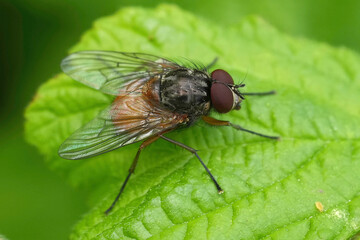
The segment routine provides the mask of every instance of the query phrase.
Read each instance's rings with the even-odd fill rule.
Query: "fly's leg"
[[[167,141],[183,148],[194,154],[198,159],[205,169],[209,175],[211,179],[214,183],[217,189],[219,194],[221,194],[224,192],[223,190],[215,179],[213,175],[212,175],[210,171],[205,164],[201,159],[197,153],[197,150],[194,149],[184,144],[168,138],[162,135],[160,135],[161,138]]]
[[[201,70],[206,71],[215,65],[218,60],[218,57],[215,57],[212,62],[210,62],[207,66],[206,65],[204,69]]]
[[[134,172],[135,169],[141,152],[145,147],[149,145],[155,141],[159,138],[159,136],[155,136],[146,140],[141,144],[133,161],[128,171],[129,172],[124,182],[121,187],[120,191],[111,205],[105,212],[105,214],[108,214],[113,208],[120,197],[120,196],[124,190],[127,183],[130,177]]]
[[[261,92],[245,93],[241,93],[241,95],[254,96],[261,96],[272,95],[276,94],[276,91],[274,90],[266,92]]]
[[[238,125],[232,123],[228,121],[219,120],[208,116],[203,116],[202,119],[207,123],[214,126],[229,126],[234,128],[237,130],[243,131],[256,135],[267,138],[279,140],[281,138],[278,136],[272,136],[266,135],[249,130],[242,127]]]

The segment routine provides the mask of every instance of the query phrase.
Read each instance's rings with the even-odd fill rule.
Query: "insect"
[[[140,154],[143,149],[160,138],[187,150],[195,155],[207,172],[216,187],[219,194],[223,193],[223,190],[202,160],[195,149],[164,135],[176,129],[189,127],[195,122],[200,119],[213,126],[229,126],[235,129],[271,139],[278,139],[278,137],[266,135],[249,130],[228,121],[218,120],[208,115],[212,109],[220,113],[226,113],[232,110],[239,110],[245,95],[267,95],[274,94],[274,91],[259,93],[243,93],[238,90],[246,84],[235,84],[230,74],[223,70],[218,69],[209,74],[208,69],[213,65],[215,61],[206,67],[193,64],[186,66],[163,58],[148,54],[105,51],[84,51],[74,53],[65,58],[61,64],[62,70],[68,75],[78,81],[101,92],[115,96],[111,105],[102,111],[90,122],[73,133],[59,148],[59,155],[66,159],[81,159],[96,156],[139,141],[143,141],[139,148],[129,169],[128,174],[111,206],[105,212],[106,214],[110,212],[118,200],[137,165]]]

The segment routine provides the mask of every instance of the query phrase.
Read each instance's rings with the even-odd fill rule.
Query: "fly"
[[[64,158],[73,160],[87,158],[99,155],[139,141],[143,141],[139,148],[118,194],[112,204],[105,212],[107,214],[112,210],[124,190],[129,179],[136,167],[141,151],[146,147],[160,138],[183,148],[194,154],[208,173],[216,187],[219,194],[224,192],[195,149],[164,135],[176,129],[189,127],[195,122],[200,119],[213,126],[229,126],[235,129],[271,139],[279,139],[279,137],[266,135],[249,130],[228,121],[219,120],[209,116],[209,112],[213,109],[219,113],[226,113],[232,110],[239,110],[245,95],[270,95],[275,93],[274,91],[259,93],[243,93],[239,91],[246,84],[235,84],[230,74],[220,68],[208,74],[208,70],[215,62],[206,67],[200,67],[196,65],[188,67],[163,58],[148,54],[105,51],[83,51],[71,54],[62,61],[61,66],[63,71],[72,78],[88,86],[115,97],[111,105],[102,111],[90,122],[73,133],[59,148],[59,155]]]

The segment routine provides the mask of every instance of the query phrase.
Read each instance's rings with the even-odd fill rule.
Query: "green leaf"
[[[290,37],[276,30],[258,17],[248,17],[239,24],[224,28],[183,11],[171,5],[160,5],[157,9],[126,8],[111,16],[98,20],[71,51],[95,49],[146,52],[171,58],[181,56],[207,63],[217,56],[219,61],[216,67],[227,69],[238,83],[246,77],[247,91],[265,91],[277,89],[278,95],[263,97],[247,97],[242,110],[223,115],[213,115],[262,133],[282,136],[282,141],[273,141],[223,127],[216,129],[200,123],[187,129],[171,133],[167,136],[200,150],[199,154],[217,179],[225,191],[224,195],[218,195],[215,187],[198,161],[188,152],[162,140],[158,141],[143,151],[136,172],[114,210],[107,217],[103,213],[116,196],[139,145],[134,144],[100,156],[80,161],[68,161],[57,157],[57,148],[72,132],[90,120],[103,108],[111,102],[112,98],[78,83],[61,73],[43,85],[26,111],[26,138],[44,154],[50,167],[66,177],[74,186],[91,189],[93,193],[90,201],[93,208],[74,229],[72,239],[307,239],[347,239],[360,230],[360,107],[360,57],[345,48],[334,48],[324,44]],[[323,213],[315,207],[315,202],[321,202],[324,207]]]

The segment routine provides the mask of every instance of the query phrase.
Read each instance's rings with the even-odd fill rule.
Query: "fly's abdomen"
[[[209,110],[210,106],[210,87],[211,83],[208,76],[203,72],[196,70],[183,69],[179,69],[169,73],[162,78],[160,85],[160,102],[168,108],[175,112],[189,114],[193,114],[197,116],[206,114]]]

